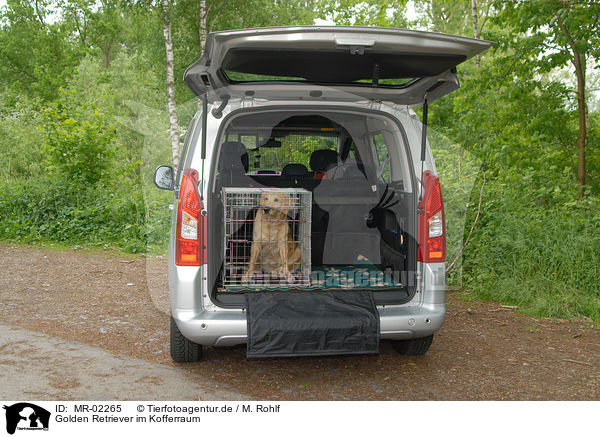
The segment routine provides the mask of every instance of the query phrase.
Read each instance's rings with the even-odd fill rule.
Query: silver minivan
[[[426,134],[428,103],[460,88],[455,66],[489,48],[490,42],[448,35],[386,28],[336,27],[261,28],[210,33],[204,55],[185,72],[184,81],[204,103],[189,126],[176,172],[168,165],[157,168],[154,181],[158,187],[175,191],[169,254],[169,280],[171,307],[171,356],[177,362],[198,361],[202,355],[202,346],[230,346],[246,343],[248,357],[299,356],[378,353],[380,340],[389,340],[397,351],[406,355],[424,355],[444,321],[446,308],[445,261],[446,252],[444,206],[440,184]],[[411,108],[423,106],[423,124]]]

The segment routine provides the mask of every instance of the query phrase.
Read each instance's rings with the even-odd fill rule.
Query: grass
[[[579,202],[548,203],[531,201],[524,202],[511,191],[505,193],[492,191],[488,195],[486,207],[463,260],[464,289],[468,295],[477,299],[498,301],[503,304],[518,306],[519,310],[533,317],[577,318],[585,316],[600,324],[600,234],[596,231],[600,225],[600,211],[598,199],[591,199]]]
[[[18,242],[6,240],[0,240],[0,244],[28,248],[37,248],[52,252],[71,251],[75,251],[100,256],[106,259],[114,258],[118,257],[123,259],[132,260],[140,258],[141,254],[123,251],[117,247],[113,247],[106,244],[99,246],[77,245],[72,245],[59,242],[46,242],[40,241],[22,242]]]

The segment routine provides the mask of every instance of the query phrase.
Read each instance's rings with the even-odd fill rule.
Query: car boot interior
[[[412,169],[400,135],[391,127],[392,121],[381,116],[349,112],[321,111],[316,112],[306,111],[277,111],[251,112],[234,117],[226,124],[216,149],[218,157],[210,178],[209,219],[209,258],[219,262],[210,263],[208,275],[213,301],[222,306],[238,307],[244,304],[244,293],[254,289],[244,283],[229,287],[223,285],[224,205],[222,195],[223,188],[305,189],[311,196],[310,229],[310,264],[313,279],[309,286],[301,286],[306,290],[333,289],[369,289],[373,291],[377,303],[401,303],[411,298],[415,288],[413,276],[407,273],[416,271],[416,248],[414,215],[416,203]],[[237,231],[239,235],[251,235],[257,208],[250,210]],[[237,239],[238,252],[249,259],[252,242]],[[279,284],[274,290],[299,290],[292,282]]]

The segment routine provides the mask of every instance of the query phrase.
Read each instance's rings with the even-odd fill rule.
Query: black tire
[[[173,317],[171,315],[170,328],[170,350],[171,356],[174,362],[182,363],[189,362],[196,362],[201,360],[203,351],[201,345],[197,344],[190,341],[186,338],[183,335],[179,330]]]
[[[403,355],[412,356],[416,356],[425,354],[429,349],[432,343],[433,338],[433,334],[427,337],[405,340],[400,340],[392,341],[392,345],[395,350],[399,353]]]

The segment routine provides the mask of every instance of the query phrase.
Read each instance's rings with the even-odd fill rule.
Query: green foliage
[[[110,121],[105,113],[92,104],[81,100],[75,91],[62,92],[57,102],[42,111],[45,141],[43,151],[48,171],[57,179],[63,179],[72,185],[94,184],[106,177],[117,147],[115,143],[116,129],[114,123]]]
[[[481,216],[464,259],[464,286],[474,296],[499,301],[506,304],[517,305],[531,315],[570,318],[581,314],[600,321],[600,237],[597,231],[600,221],[600,201],[596,198],[590,198],[583,202],[573,200],[569,187],[573,184],[569,172],[557,172],[551,183],[534,169],[524,171],[515,169],[486,184]],[[474,219],[474,213],[471,209],[468,224]],[[478,201],[473,198],[471,204]]]
[[[43,133],[35,127],[40,126],[40,115],[36,103],[31,101],[24,96],[20,99],[14,101],[13,96],[6,96],[0,97],[0,181],[10,180],[14,178],[24,178],[39,175],[43,169],[41,151],[41,145],[43,141]]]
[[[417,19],[417,24],[436,32],[469,36],[473,36],[473,32],[471,18],[471,0],[417,0],[415,3],[415,9],[421,14]],[[481,9],[489,2],[485,0],[478,0],[478,7]]]
[[[89,56],[81,62],[65,90],[61,90],[56,102],[44,105],[25,99],[15,102],[9,94],[0,101],[0,152],[10,165],[0,167],[3,171],[0,186],[0,238],[21,241],[56,241],[70,244],[109,245],[136,252],[155,248],[166,249],[169,235],[169,218],[167,206],[172,194],[149,188],[154,168],[158,163],[168,162],[170,152],[166,135],[168,123],[161,111],[150,109],[159,106],[163,96],[154,72],[144,57],[120,52],[113,59],[109,69],[105,69],[102,61]]]
[[[499,12],[494,21],[519,33],[500,42],[506,46],[518,48],[535,41],[537,50],[521,60],[536,64],[540,71],[547,72],[558,66],[563,66],[571,62],[573,55],[571,43],[575,46],[579,53],[597,57],[600,53],[599,47],[600,29],[600,23],[598,19],[600,12],[600,3],[581,0],[566,2],[551,0],[531,0],[524,2],[513,0],[495,2]]]
[[[71,46],[69,35],[60,23],[48,24],[49,18],[53,11],[51,2],[47,0],[32,2],[21,0],[7,0],[7,6],[0,11],[0,60],[0,85],[16,93],[20,93],[33,98],[40,98],[44,100],[51,100],[55,98],[59,89],[71,75],[78,61],[79,48]]]
[[[407,2],[406,0],[399,1],[383,0],[338,0],[334,1],[324,0],[318,0],[317,5],[320,14],[332,20],[338,25],[377,26],[386,27],[393,26],[404,27],[406,24],[406,20],[402,12]]]
[[[147,230],[144,225],[144,213],[140,190],[132,185],[126,195],[107,184],[87,185],[71,185],[59,184],[51,179],[41,178],[33,178],[25,181],[17,181],[0,185],[0,238],[18,241],[52,241],[75,244],[102,245],[107,244],[120,247],[126,251],[135,252],[146,251]]]

